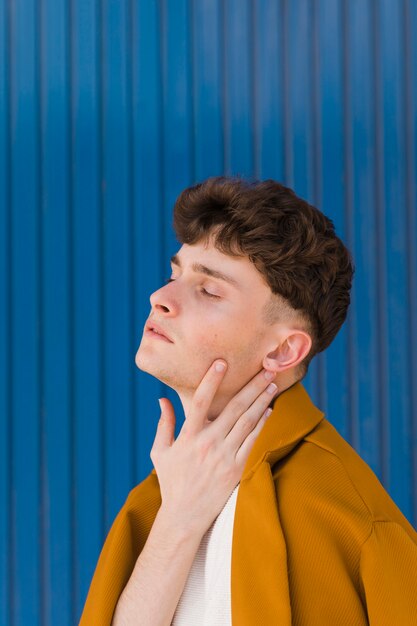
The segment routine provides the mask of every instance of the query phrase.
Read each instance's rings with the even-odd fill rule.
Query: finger
[[[216,436],[225,438],[231,430],[236,422],[263,393],[269,388],[269,394],[263,396],[265,402],[265,406],[259,409],[258,417],[262,416],[263,411],[268,405],[276,391],[276,385],[270,381],[274,374],[265,370],[261,370],[233,397],[213,423],[213,429],[212,433]]]
[[[259,434],[264,426],[273,409],[267,408],[262,415],[262,416],[258,421],[255,427],[244,440],[242,444],[238,449],[235,456],[235,461],[237,466],[243,471],[246,461],[249,456],[251,450]]]
[[[233,427],[225,438],[225,441],[231,452],[237,451],[244,441],[257,425],[262,418],[277,391],[276,385],[271,384],[240,417],[235,423]]]
[[[159,402],[161,410],[161,415],[157,426],[157,430],[153,446],[153,450],[157,451],[171,446],[175,437],[175,425],[176,421],[174,409],[172,403],[166,398],[160,398]]]
[[[228,365],[225,361],[217,359],[210,367],[202,379],[194,394],[191,404],[190,410],[186,420],[187,424],[187,430],[188,434],[201,431],[206,421],[209,410],[215,395],[224,377]]]

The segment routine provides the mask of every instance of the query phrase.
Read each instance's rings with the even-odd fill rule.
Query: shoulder
[[[278,500],[284,516],[297,517],[304,525],[312,527],[319,526],[334,535],[339,533],[344,536],[353,537],[357,546],[362,545],[371,534],[375,521],[392,522],[400,525],[411,535],[415,532],[382,485],[373,471],[348,443],[327,420],[323,419],[317,427],[307,435],[293,451],[272,469]]]

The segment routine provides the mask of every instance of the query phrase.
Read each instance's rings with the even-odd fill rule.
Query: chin
[[[178,379],[177,373],[174,368],[163,367],[156,363],[154,358],[148,358],[144,355],[138,352],[135,359],[136,366],[142,371],[149,374],[168,386],[176,390]]]
[[[155,366],[154,359],[148,355],[140,352],[140,347],[135,358],[135,363],[138,368],[139,369],[156,377],[159,378],[158,373],[159,368]]]

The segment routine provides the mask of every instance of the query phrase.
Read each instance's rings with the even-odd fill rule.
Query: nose
[[[150,301],[152,309],[162,314],[166,317],[172,317],[177,315],[179,309],[178,302],[174,295],[173,288],[172,290],[173,283],[169,283],[152,293],[150,297]]]

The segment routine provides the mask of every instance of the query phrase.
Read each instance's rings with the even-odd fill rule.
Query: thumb
[[[158,423],[156,436],[154,443],[154,448],[163,448],[171,446],[175,437],[175,427],[176,419],[174,409],[172,403],[166,398],[159,398],[159,402],[161,410],[161,415]]]

